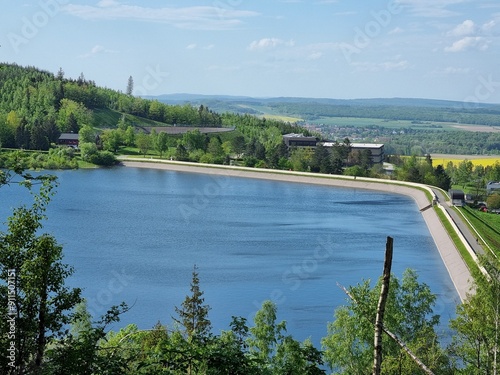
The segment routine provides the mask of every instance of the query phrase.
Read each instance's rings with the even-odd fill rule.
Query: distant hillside
[[[230,112],[242,114],[251,114],[259,116],[284,116],[310,122],[322,122],[324,118],[341,117],[371,118],[389,120],[426,121],[444,122],[493,126],[500,126],[500,104],[481,104],[453,101],[427,99],[397,98],[353,99],[348,100],[321,98],[302,98],[292,97],[258,98],[239,96],[204,95],[190,94],[171,94],[152,97],[148,97],[169,104],[177,104],[206,105],[218,112]]]
[[[157,96],[149,96],[144,98],[152,99],[156,99],[162,102],[173,104],[194,103],[201,103],[211,101],[218,101],[230,103],[258,103],[262,104],[279,103],[313,103],[333,105],[352,106],[397,106],[420,107],[455,108],[464,108],[471,107],[471,103],[464,102],[432,99],[410,98],[382,98],[348,99],[317,98],[295,97],[264,97],[264,98],[245,96],[217,95],[188,94],[186,93],[175,93],[173,94],[165,94]],[[487,108],[492,109],[496,108],[500,110],[500,105],[496,104],[478,103],[474,103],[474,108]]]

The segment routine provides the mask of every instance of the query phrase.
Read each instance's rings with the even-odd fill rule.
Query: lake
[[[212,307],[209,315],[216,333],[228,328],[232,315],[251,319],[264,300],[271,299],[278,305],[278,319],[287,321],[288,332],[301,341],[309,336],[318,347],[336,307],[346,302],[346,295],[336,284],[354,285],[365,279],[376,280],[382,272],[387,235],[394,238],[393,273],[400,278],[405,268],[413,268],[438,296],[435,312],[442,316],[443,333],[459,299],[419,210],[411,198],[382,192],[179,172],[121,167],[122,168],[55,172],[60,184],[47,212],[49,218],[44,223],[44,231],[52,233],[64,247],[65,262],[75,267],[75,273],[68,281],[69,285],[82,287],[91,312],[96,316],[103,314],[111,305],[126,301],[132,308],[113,329],[117,329],[129,323],[135,323],[142,329],[151,328],[157,321],[171,325],[175,306],[180,306],[189,290],[193,265],[197,265],[205,302]],[[27,198],[26,190],[13,185],[0,188],[0,216],[3,223],[12,209]]]

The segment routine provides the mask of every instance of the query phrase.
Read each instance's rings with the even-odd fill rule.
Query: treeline
[[[46,152],[29,152],[20,150],[16,150],[12,152],[0,152],[0,168],[7,169],[15,169],[20,168],[24,169],[41,170],[70,169],[78,169],[78,162],[75,154],[75,150],[71,148],[65,147],[63,148],[53,148]]]
[[[318,126],[323,134],[332,139],[342,139],[346,138],[367,142],[384,143],[386,154],[407,155],[421,155],[438,153],[447,154],[464,154],[468,155],[475,154],[500,154],[500,132],[494,132],[495,128],[490,132],[479,132],[460,130],[445,130],[439,125],[417,124],[413,126],[397,128],[385,127],[378,125],[357,126],[351,125],[345,125],[341,126],[326,124]]]
[[[500,154],[500,132],[493,133],[465,131],[452,131],[418,130],[406,129],[399,131],[393,131],[393,134],[379,138],[385,145],[387,154],[408,155],[421,155],[438,153],[447,154],[463,154],[467,155]]]
[[[23,67],[13,64],[0,64],[0,147],[48,150],[51,144],[56,143],[61,132],[77,132],[85,125],[103,128],[116,126],[116,124],[102,124],[92,111],[99,109],[104,109],[116,111],[171,125],[196,126],[222,126],[221,116],[202,105],[196,108],[189,105],[171,106],[155,101],[135,97],[110,89],[99,87],[93,81],[85,79],[82,73],[78,79],[66,79],[62,70],[55,74],[32,67]]]
[[[357,105],[337,105],[309,102],[298,102],[296,103],[269,103],[268,105],[279,113],[298,116],[310,121],[316,120],[322,117],[347,117],[372,118],[392,120],[427,121],[498,126],[500,126],[500,111],[497,109],[479,108],[475,108],[474,103],[466,104],[460,108],[446,108],[405,106],[367,105],[363,106]]]
[[[277,305],[271,301],[265,301],[250,323],[243,317],[233,317],[226,330],[219,333],[213,332],[210,320],[210,306],[205,301],[198,271],[195,265],[189,292],[174,312],[172,322],[166,325],[159,322],[152,329],[141,330],[133,324],[116,331],[109,331],[110,325],[119,322],[120,316],[128,311],[126,303],[110,307],[102,317],[90,316],[80,288],[66,286],[66,280],[75,270],[63,262],[63,248],[52,235],[44,233],[42,223],[56,183],[54,176],[33,177],[18,169],[16,173],[0,170],[0,189],[11,188],[19,180],[34,193],[33,203],[15,209],[0,237],[0,310],[4,319],[0,320],[0,370],[2,374],[74,375],[89,374],[165,374],[317,375],[326,374],[325,365],[338,374],[368,374],[373,364],[374,321],[381,287],[381,280],[375,285],[365,281],[347,289],[348,298],[345,304],[335,309],[332,322],[326,323],[327,331],[319,350],[309,339],[299,343],[287,329],[287,322],[277,320]],[[493,374],[500,364],[498,325],[500,317],[498,297],[500,290],[500,264],[495,260],[485,260],[484,265],[491,278],[475,275],[475,293],[469,295],[466,301],[458,306],[456,316],[448,322],[452,338],[446,346],[440,343],[440,316],[435,313],[437,297],[425,283],[419,282],[416,271],[406,270],[401,279],[392,276],[385,312],[384,327],[401,341],[435,374]],[[384,336],[382,343],[383,352],[382,373],[419,374],[421,370],[404,349],[388,336]]]

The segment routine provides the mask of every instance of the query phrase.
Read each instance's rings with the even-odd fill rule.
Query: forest
[[[403,131],[389,130],[383,127],[371,127],[364,133],[360,127],[337,127],[335,132],[329,131],[328,136],[337,140],[337,147],[309,149],[287,147],[282,140],[282,134],[301,133],[322,139],[324,135],[289,122],[233,112],[216,113],[203,104],[196,106],[186,103],[169,105],[154,99],[145,99],[131,96],[132,87],[127,87],[128,94],[98,86],[82,74],[76,79],[65,78],[62,68],[55,74],[32,67],[23,67],[12,64],[0,64],[0,149],[0,167],[34,169],[78,168],[93,165],[115,165],[118,154],[147,156],[205,163],[232,164],[252,167],[388,178],[381,165],[371,163],[370,155],[365,152],[350,152],[350,139],[362,139],[385,143],[385,153],[398,168],[391,178],[434,185],[447,190],[457,182],[456,169],[448,166],[433,165],[431,154],[436,152],[497,153],[500,146],[500,133],[484,133],[463,131],[417,130],[408,128]],[[496,181],[500,179],[497,166],[490,166],[469,174],[470,181]],[[56,147],[57,139],[62,132],[78,133],[80,140],[79,148]],[[230,132],[204,134],[199,131],[200,126],[232,128]],[[396,101],[395,109],[402,110],[408,108],[415,112],[420,108],[405,101]],[[165,129],[175,129],[177,124],[194,128],[182,134],[169,134]],[[357,105],[361,108],[372,108],[380,102],[371,102]],[[287,105],[300,107],[303,102],[299,99],[288,101]],[[434,113],[439,103],[424,102]],[[279,105],[279,99],[269,100],[268,105]],[[488,106],[480,110],[495,111],[496,106]],[[413,155],[405,159],[399,155]],[[134,85],[131,76],[128,85]],[[427,154],[427,158],[417,158]]]
[[[105,109],[174,125],[205,126],[221,126],[221,119],[219,115],[202,106],[198,109],[188,105],[182,106],[168,106],[155,101],[147,100],[97,86],[93,81],[85,79],[83,73],[76,79],[66,79],[62,70],[55,74],[32,67],[23,67],[12,64],[0,64],[0,140],[2,147],[41,150],[48,150],[51,144],[56,142],[61,132],[77,132],[85,125],[99,128],[114,127],[118,124],[100,123],[99,117],[94,115],[94,110]]]

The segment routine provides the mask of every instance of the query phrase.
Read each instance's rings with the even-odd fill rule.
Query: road
[[[480,242],[476,233],[473,233],[469,227],[464,220],[462,216],[457,213],[452,207],[449,200],[448,202],[441,190],[432,188],[432,190],[437,197],[439,202],[450,216],[453,220],[455,224],[462,234],[467,243],[477,256],[485,255],[485,251]]]

